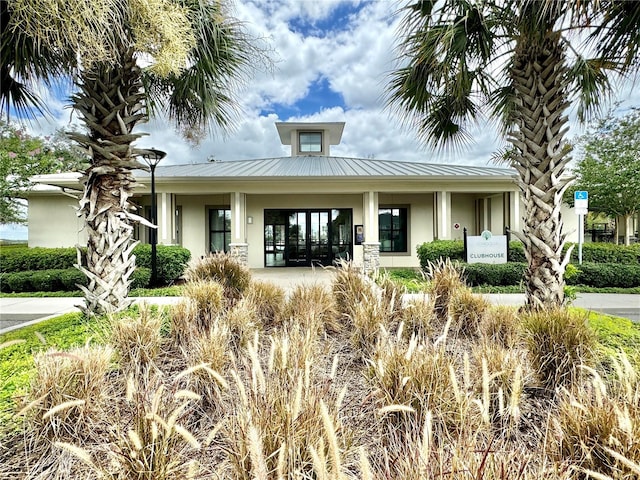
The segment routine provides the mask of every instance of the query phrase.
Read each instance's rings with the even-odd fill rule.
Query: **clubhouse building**
[[[178,165],[158,165],[155,174],[158,220],[158,244],[178,244],[190,250],[194,258],[215,251],[232,251],[252,268],[328,265],[339,259],[351,259],[369,269],[377,267],[418,267],[417,245],[436,239],[462,239],[464,227],[471,236],[487,230],[501,235],[506,227],[517,232],[521,228],[522,204],[513,169],[331,156],[331,147],[340,143],[344,127],[344,122],[301,123],[279,122],[276,126],[281,142],[292,147],[289,157],[223,161]],[[81,189],[78,173],[34,176],[38,187],[29,192],[29,245],[47,247],[73,246],[87,243],[82,220],[76,213],[77,202],[64,193]],[[132,200],[140,206],[138,214],[150,218],[150,173],[136,170],[135,175],[140,184]],[[570,240],[577,240],[577,217],[564,205],[563,220]],[[142,242],[148,241],[147,228],[140,226],[135,233]]]

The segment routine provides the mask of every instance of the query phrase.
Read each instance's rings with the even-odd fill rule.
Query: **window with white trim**
[[[318,153],[322,152],[322,132],[299,132],[299,151],[302,153]]]

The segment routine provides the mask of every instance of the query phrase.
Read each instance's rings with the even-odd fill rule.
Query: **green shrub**
[[[433,263],[437,263],[440,258],[444,259],[448,258],[452,261],[458,261],[462,262],[466,261],[464,254],[464,242],[461,240],[436,240],[432,242],[425,242],[417,247],[417,253],[423,270],[427,269],[429,262]],[[518,241],[513,241],[509,242],[508,255],[509,262],[526,262],[523,244]]]
[[[29,248],[0,249],[0,272],[21,272],[33,270],[38,270],[61,269],[72,268],[77,262],[77,252],[76,248],[41,248],[43,247]]]
[[[582,262],[599,263],[636,264],[640,263],[640,244],[636,244],[627,246],[623,245],[618,245],[610,243],[583,243],[582,254]],[[571,255],[571,260],[574,264],[578,262],[578,244],[567,243],[564,247],[563,255],[571,245],[575,245]]]
[[[31,272],[27,271],[23,272],[4,273],[3,277],[1,286],[3,292],[29,292],[34,291],[30,281],[31,277]]]
[[[417,247],[417,253],[420,260],[420,264],[423,269],[427,268],[429,263],[437,264],[440,259],[445,259],[449,258],[452,261],[465,261],[464,254],[464,244],[462,240],[435,240],[432,242],[426,242]]]
[[[33,291],[59,291],[65,289],[61,280],[61,274],[60,270],[38,270],[31,272],[31,276],[30,281]]]
[[[504,264],[486,264],[478,263],[461,265],[464,269],[466,281],[468,285],[473,286],[486,285],[499,286],[518,285],[522,281],[526,267],[526,263],[509,262]]]
[[[75,268],[57,269],[16,272],[2,274],[2,278],[0,284],[0,291],[5,292],[41,292],[64,291],[78,291],[77,284],[86,285],[87,281],[86,276],[81,272]],[[131,278],[132,281],[131,288],[144,288],[149,285],[151,273],[149,269],[142,267],[135,270]]]
[[[191,255],[189,250],[180,246],[157,245],[156,263],[157,267],[157,279],[160,284],[172,284],[182,276],[190,259]],[[140,244],[133,249],[133,253],[136,257],[136,267],[151,268],[151,245],[145,244]]]
[[[526,263],[526,257],[524,251],[524,245],[519,241],[510,241],[508,251],[508,262]]]
[[[147,268],[143,267],[137,267],[130,278],[131,282],[130,288],[146,288],[150,285],[151,279],[151,270]]]
[[[577,275],[571,277],[566,279],[567,284],[572,285],[584,285],[598,288],[607,287],[615,287],[628,288],[640,286],[640,265],[608,263],[584,263],[580,265],[576,265],[578,271]]]
[[[30,271],[53,270],[72,270],[77,262],[77,248],[31,248],[23,247],[23,248],[0,249],[0,273],[14,273]],[[157,266],[158,280],[160,284],[171,284],[182,276],[190,257],[190,251],[180,246],[173,246],[157,245]],[[133,253],[136,257],[136,266],[148,269],[151,267],[151,245],[144,244],[135,247]],[[75,284],[83,282],[80,276],[69,274],[60,280],[66,290],[76,290]],[[81,264],[86,265],[85,255],[86,248],[81,248]],[[41,283],[46,283],[48,277],[38,275],[36,282]],[[40,291],[51,291],[46,288]],[[33,287],[37,290],[41,289]]]
[[[62,271],[60,275],[60,279],[63,285],[63,290],[68,291],[73,291],[78,290],[78,285],[86,286],[88,282],[86,276],[79,270],[75,268],[70,268]]]

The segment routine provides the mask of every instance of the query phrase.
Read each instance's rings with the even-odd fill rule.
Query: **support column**
[[[378,216],[379,205],[378,196],[378,192],[369,191],[364,193],[363,198],[364,225],[365,233],[365,240],[363,243],[363,271],[366,273],[375,272],[379,267],[379,258],[380,250]]]
[[[246,194],[239,192],[232,192],[230,197],[231,199],[231,236],[232,240],[229,246],[231,255],[237,258],[240,263],[248,266],[248,245],[246,235]]]
[[[158,244],[169,245],[173,245],[177,243],[176,236],[175,213],[176,205],[175,195],[171,193],[166,193],[164,192],[159,194],[158,223]]]
[[[511,230],[521,232],[521,216],[520,212],[521,210],[520,191],[513,191],[509,193],[509,214],[508,224]]]
[[[436,192],[434,196],[434,213],[435,211],[434,220],[434,239],[444,240],[451,238],[451,193],[443,191],[444,192]]]

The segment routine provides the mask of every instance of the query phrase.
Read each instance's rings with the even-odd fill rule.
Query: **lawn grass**
[[[592,329],[596,332],[602,351],[605,356],[614,356],[622,349],[629,358],[636,366],[640,366],[640,324],[635,323],[628,319],[601,314],[589,310],[588,315],[588,322]]]
[[[181,296],[183,288],[181,285],[174,285],[170,286],[155,288],[136,288],[131,290],[129,294],[130,297],[156,297]],[[37,292],[0,293],[0,298],[36,298],[59,297],[82,297],[83,293],[78,290],[76,291]]]
[[[53,348],[63,350],[82,345],[88,341],[92,335],[90,324],[80,312],[69,313],[35,324],[0,335],[0,424],[9,421],[14,405],[14,397],[22,395],[27,388],[34,371],[33,356],[38,352]]]

